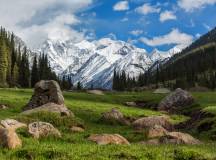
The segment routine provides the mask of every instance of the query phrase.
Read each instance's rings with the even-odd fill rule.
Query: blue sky
[[[35,1],[31,0],[21,0],[17,1],[11,0],[0,0],[0,25],[1,25],[14,32],[19,36],[32,48],[36,48],[48,38],[56,39],[80,41],[84,39],[93,40],[108,36],[112,36],[119,40],[123,40],[145,49],[150,52],[155,48],[162,50],[167,50],[175,46],[182,48],[188,45],[193,41],[216,26],[216,0],[60,0],[39,0]]]
[[[216,7],[215,3],[210,4],[206,3],[199,6],[195,8],[189,6],[184,8],[180,6],[179,1],[167,0],[168,1],[160,0],[135,0],[127,1],[107,0],[102,1],[96,1],[94,6],[85,12],[77,14],[82,17],[82,18],[85,23],[77,27],[80,28],[87,28],[91,30],[94,30],[96,38],[100,38],[105,36],[111,33],[116,35],[117,39],[128,41],[132,41],[136,46],[141,47],[146,49],[150,52],[153,48],[157,48],[161,50],[166,50],[178,44],[169,43],[171,44],[154,45],[152,44],[151,46],[139,40],[144,37],[150,40],[155,37],[165,36],[175,29],[182,33],[192,36],[194,40],[203,34],[207,32],[212,28],[216,26]],[[123,9],[114,9],[115,5],[122,3],[127,4],[125,9],[123,4]],[[144,12],[140,13],[137,8],[141,7],[144,5],[148,5],[148,7],[143,7]],[[160,19],[163,13],[168,13],[168,14],[164,19]],[[169,13],[171,14],[171,18],[170,19]]]

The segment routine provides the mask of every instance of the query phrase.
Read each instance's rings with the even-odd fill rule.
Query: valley
[[[59,129],[62,134],[61,138],[56,138],[52,137],[44,138],[38,140],[33,138],[27,133],[26,129],[19,129],[17,132],[23,142],[23,146],[14,150],[9,150],[1,148],[0,153],[0,159],[62,159],[84,159],[88,160],[93,159],[145,159],[161,159],[165,160],[194,159],[212,160],[216,157],[215,146],[216,145],[212,138],[215,133],[215,116],[203,120],[203,123],[209,121],[214,121],[211,129],[206,131],[198,131],[196,127],[184,130],[184,129],[179,130],[181,131],[189,133],[200,140],[204,144],[196,145],[174,145],[170,144],[154,145],[140,144],[141,141],[145,141],[147,136],[142,132],[136,132],[132,127],[118,124],[108,124],[99,121],[102,113],[109,111],[113,108],[116,108],[126,116],[136,118],[155,115],[163,115],[166,113],[146,108],[136,108],[124,106],[124,103],[130,101],[143,101],[159,103],[166,95],[160,94],[155,94],[151,91],[141,92],[105,92],[105,95],[96,95],[83,92],[64,92],[65,102],[66,106],[75,114],[75,118],[66,118],[50,113],[41,113],[22,116],[20,114],[24,105],[28,102],[32,94],[32,90],[28,89],[0,89],[0,104],[4,104],[9,108],[5,109],[0,109],[0,119],[13,118],[25,123],[28,122],[28,123],[36,120],[49,122]],[[195,105],[190,110],[190,112],[194,112],[198,107],[202,111],[208,112],[214,115],[216,110],[215,106],[216,102],[215,98],[216,94],[215,92],[207,92],[205,93],[199,92],[192,93],[195,98]],[[129,145],[107,145],[103,146],[95,144],[87,139],[90,134],[102,134],[104,133],[111,134],[117,133],[125,137],[131,144]],[[170,114],[171,123],[176,125],[189,119],[189,113],[185,115],[180,115]],[[79,133],[71,132],[68,127],[78,123],[83,125],[86,131]]]

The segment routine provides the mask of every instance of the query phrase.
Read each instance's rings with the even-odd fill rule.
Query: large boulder
[[[184,107],[188,106],[194,103],[194,99],[192,95],[190,93],[179,88],[177,89],[172,93],[166,97],[160,102],[158,106],[158,110],[162,111],[166,111],[171,113],[176,112],[183,108]]]
[[[59,137],[61,137],[61,134],[58,129],[55,128],[52,124],[44,122],[34,122],[30,124],[29,124],[28,128],[28,132],[35,138],[37,139],[50,136]]]
[[[18,148],[22,146],[22,142],[21,140],[16,133],[14,129],[8,128],[4,128],[0,127],[0,145],[9,149],[14,149]]]
[[[191,145],[200,144],[202,143],[197,139],[196,139],[190,135],[186,133],[176,132],[170,132],[168,133],[164,136],[160,138],[160,143],[167,144],[187,144]]]
[[[37,83],[36,83],[33,96],[32,97],[28,104],[24,107],[24,114],[35,113],[33,112],[44,111],[60,113],[62,115],[68,115],[66,116],[72,115],[73,117],[73,113],[69,110],[67,108],[64,104],[64,98],[59,85],[56,81],[51,80],[47,80],[47,81],[42,80]]]
[[[100,120],[107,123],[111,124],[115,124],[117,123],[125,125],[129,125],[130,123],[131,122],[127,121],[123,114],[117,109],[113,108],[114,109],[110,109],[112,110],[104,113],[102,113],[102,116]]]
[[[151,117],[147,117],[141,118],[133,122],[132,125],[135,129],[148,129],[157,125],[160,126],[161,126],[166,129],[168,130],[172,130],[173,129],[173,125],[170,123],[168,118],[164,116],[149,116]]]
[[[15,130],[19,128],[27,127],[27,125],[23,123],[16,121],[18,120],[10,119],[4,119],[6,120],[1,120],[1,124],[4,128],[8,128],[9,129],[10,128]]]
[[[96,134],[91,135],[88,139],[89,140],[95,142],[100,145],[115,144],[120,144],[124,145],[122,144],[128,145],[130,144],[127,139],[126,139],[120,135],[118,134],[100,134],[102,135]]]
[[[25,110],[33,109],[48,103],[54,103],[60,105],[64,104],[64,98],[61,91],[59,84],[55,81],[51,80],[44,81],[46,80],[42,80],[35,84],[35,86],[34,93],[31,99],[24,109]]]
[[[53,103],[48,103],[46,104],[45,104],[41,106],[30,110],[25,110],[27,111],[22,112],[22,114],[26,114],[26,115],[38,112],[44,112],[42,111],[49,112],[58,113],[63,116],[63,115],[67,116],[72,115],[70,116],[74,116],[72,112],[66,107],[65,106],[64,104],[60,105]]]

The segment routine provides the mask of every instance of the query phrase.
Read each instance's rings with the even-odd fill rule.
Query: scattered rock
[[[122,144],[129,145],[130,143],[125,138],[118,134],[100,134],[102,135],[96,134],[91,135],[88,139],[88,140],[95,142],[100,145],[115,144],[120,144],[124,145]]]
[[[171,92],[168,88],[160,88],[156,89],[153,93],[158,94],[167,94]]]
[[[163,99],[158,106],[158,110],[162,111],[166,111],[172,113],[177,111],[182,108],[190,105],[193,104],[194,100],[194,99],[190,93],[179,88],[177,89],[172,93]]]
[[[73,132],[84,132],[85,130],[85,129],[80,127],[75,126],[71,127],[70,131],[71,130]]]
[[[55,128],[54,128],[52,124],[44,122],[35,122],[30,124],[29,123],[28,130],[29,132],[33,137],[38,139],[44,137],[52,136],[57,137],[61,137],[61,133]]]
[[[30,110],[25,110],[27,111],[22,112],[22,114],[30,114],[43,111],[50,112],[58,113],[63,116],[74,116],[72,112],[66,107],[65,106],[64,104],[60,105],[53,103],[49,103],[45,104],[41,106]]]
[[[172,124],[169,122],[167,117],[163,116],[149,116],[151,117],[147,117],[141,118],[133,122],[132,125],[135,129],[148,129],[154,126],[159,125],[157,126],[162,126],[164,128],[168,130],[172,130],[173,128]]]
[[[16,133],[14,129],[8,128],[1,128],[0,126],[0,145],[9,149],[13,149],[18,148],[22,146],[22,142],[21,140]]]
[[[161,126],[160,125],[156,125],[152,127],[148,130],[148,132],[147,137],[150,138],[154,138],[164,136],[169,132]]]
[[[4,109],[3,110],[8,108],[6,105],[0,104],[0,109]]]
[[[148,145],[159,145],[160,143],[161,142],[157,139],[151,139],[147,141],[143,141],[139,143],[141,144]]]
[[[122,113],[117,109],[113,108],[111,111],[103,113],[101,118],[100,120],[111,124],[115,124],[117,123],[125,125],[130,125],[130,122],[126,120],[126,119]]]
[[[191,145],[200,144],[202,143],[198,140],[194,138],[190,135],[186,133],[176,132],[170,132],[168,133],[164,136],[160,138],[160,143],[167,144],[187,144]]]
[[[35,84],[35,86],[34,93],[30,101],[26,106],[24,109],[25,110],[33,109],[48,103],[54,103],[60,105],[64,104],[64,98],[62,94],[62,92],[59,85],[56,81],[50,80],[44,81],[46,80],[42,80]]]
[[[104,95],[103,91],[99,90],[87,90],[87,93],[97,95]]]
[[[1,120],[1,125],[5,128],[10,128],[15,130],[19,128],[27,127],[27,125],[23,123],[17,121],[13,119],[4,119],[6,120]]]

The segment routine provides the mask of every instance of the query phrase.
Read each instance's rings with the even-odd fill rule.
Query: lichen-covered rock
[[[158,110],[162,111],[166,111],[171,113],[176,112],[184,107],[188,106],[194,103],[194,99],[192,95],[190,93],[179,88],[177,89],[172,93],[166,97],[160,102],[158,106]]]
[[[100,120],[107,123],[113,124],[120,123],[118,124],[129,125],[130,123],[130,122],[126,120],[126,119],[122,113],[117,109],[113,108],[112,110],[107,112],[103,113],[101,118]]]
[[[37,139],[50,136],[59,137],[61,137],[61,134],[58,129],[54,128],[54,126],[52,124],[44,122],[34,122],[30,124],[29,124],[28,128],[28,132],[35,138]]]
[[[91,135],[88,139],[88,140],[95,142],[100,145],[115,144],[128,145],[130,144],[127,139],[126,139],[120,135],[118,134],[95,134]]]
[[[186,133],[176,132],[170,132],[168,133],[164,136],[160,138],[160,143],[167,144],[187,144],[192,145],[201,144],[201,142],[197,139],[196,139],[190,135]]]
[[[27,125],[23,123],[16,121],[18,120],[10,119],[4,119],[6,120],[1,120],[1,125],[5,128],[10,128],[15,130],[19,128],[27,127]]]
[[[172,130],[173,129],[173,125],[169,122],[168,118],[164,116],[151,116],[147,117],[141,118],[133,122],[132,125],[135,129],[148,129],[157,125],[160,126],[161,126],[166,129],[168,130]]]
[[[74,116],[72,112],[66,107],[65,106],[64,104],[60,105],[53,103],[49,103],[45,104],[41,106],[30,110],[25,110],[27,111],[22,112],[22,114],[30,114],[38,112],[44,112],[42,111],[49,112],[58,113],[63,116]]]
[[[35,84],[35,86],[34,93],[31,99],[24,109],[25,110],[33,109],[48,103],[54,103],[60,105],[64,104],[64,98],[62,94],[62,92],[59,85],[56,81],[50,80],[44,81],[46,80],[42,80]]]
[[[163,136],[167,134],[169,132],[161,126],[160,125],[156,125],[154,126],[149,128],[147,134],[148,132],[147,137],[150,138],[155,138]]]
[[[22,146],[22,142],[21,140],[16,133],[14,129],[8,128],[1,128],[0,126],[0,145],[9,149],[14,149],[18,148]]]

